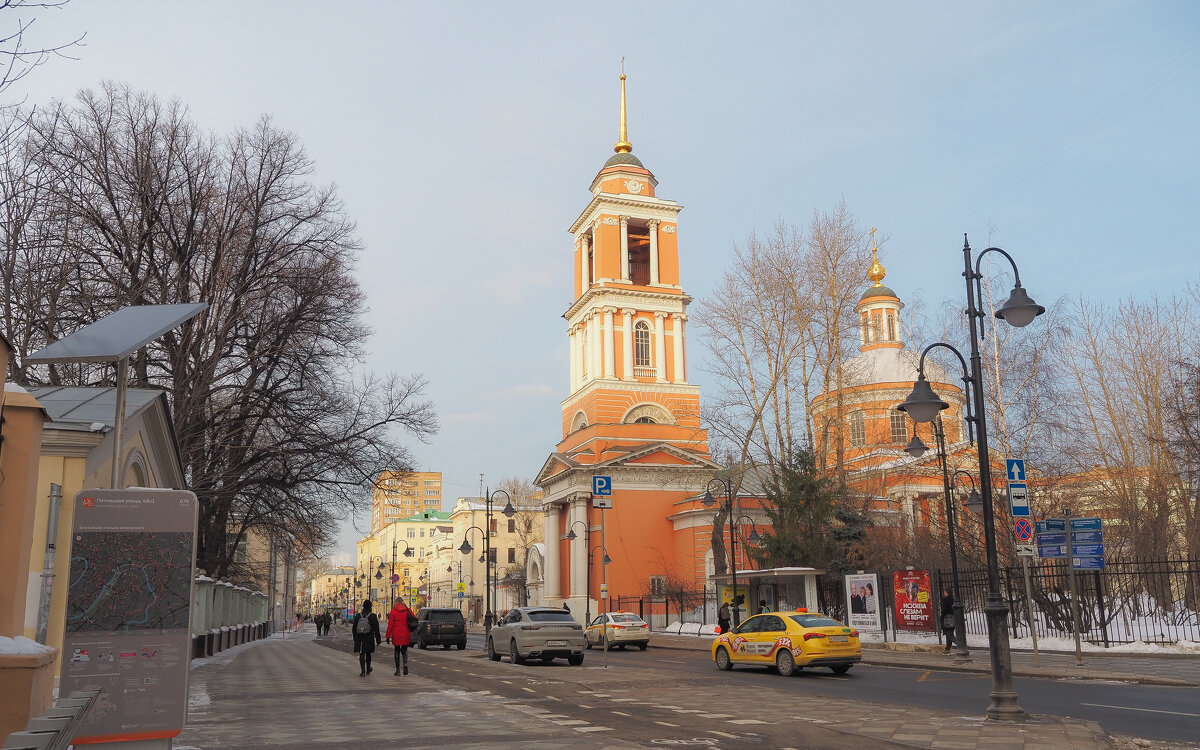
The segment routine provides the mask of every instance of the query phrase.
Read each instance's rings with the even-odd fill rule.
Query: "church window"
[[[852,446],[856,447],[860,447],[866,444],[865,425],[865,418],[863,412],[859,411],[852,412],[849,419],[850,425],[850,441]]]
[[[891,442],[896,443],[906,443],[908,439],[906,417],[904,413],[893,410],[889,414],[890,420]]]
[[[640,417],[635,420],[635,423],[646,424],[653,424],[656,422],[651,417],[647,417],[643,416],[645,417]]]
[[[861,330],[861,337],[863,345],[869,343],[869,321],[867,312],[863,312],[860,316]]]
[[[629,276],[631,284],[645,286],[650,284],[649,251],[649,231],[647,227],[636,227],[631,224],[628,228]]]
[[[896,316],[892,313],[887,313],[887,337],[889,341],[898,341]]]
[[[639,321],[635,326],[634,332],[635,346],[635,366],[651,366],[650,343],[650,325],[645,321]]]

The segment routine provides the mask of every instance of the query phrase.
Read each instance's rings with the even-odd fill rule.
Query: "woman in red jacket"
[[[385,640],[394,646],[394,654],[396,669],[395,674],[408,674],[408,648],[412,643],[411,631],[416,624],[416,619],[412,612],[405,604],[402,599],[397,599],[389,615]]]

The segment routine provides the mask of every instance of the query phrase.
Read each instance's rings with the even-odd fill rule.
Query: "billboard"
[[[845,581],[847,589],[847,625],[862,631],[871,632],[882,632],[880,614],[878,577],[875,573],[866,574],[846,574]]]
[[[897,629],[912,631],[926,631],[931,632],[936,630],[933,598],[929,570],[906,570],[893,572],[894,599]]]
[[[187,491],[138,488],[122,490],[83,490],[75,496],[60,688],[62,696],[77,690],[99,690],[100,697],[75,736],[74,744],[160,739],[178,736],[186,719],[191,638],[190,626],[198,505],[195,495]]]

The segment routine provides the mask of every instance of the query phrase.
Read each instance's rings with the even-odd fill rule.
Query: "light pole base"
[[[990,592],[988,602],[984,608],[988,624],[991,668],[992,672],[992,688],[989,693],[990,703],[986,712],[986,718],[996,720],[1019,720],[1027,718],[1025,713],[1018,703],[1017,694],[1013,686],[1010,643],[1008,634],[1007,621],[1009,610],[997,592]]]
[[[1017,702],[1019,696],[1014,692],[993,692],[988,694],[991,702],[986,711],[986,718],[992,720],[1000,720],[1009,721],[1026,719],[1027,715]]]

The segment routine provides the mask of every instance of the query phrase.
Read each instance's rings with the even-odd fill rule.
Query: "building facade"
[[[442,472],[412,472],[384,471],[377,477],[372,489],[371,528],[373,532],[381,530],[389,523],[414,516],[427,511],[442,511]]]

